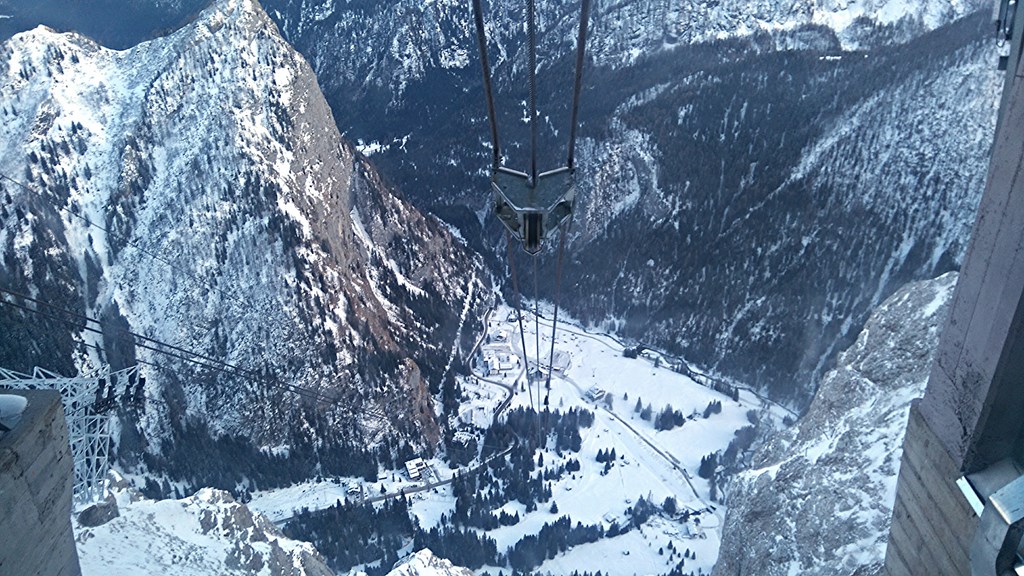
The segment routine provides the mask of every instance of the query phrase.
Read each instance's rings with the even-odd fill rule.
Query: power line
[[[291,384],[272,379],[268,376],[257,371],[233,365],[194,351],[170,344],[117,327],[107,327],[122,334],[121,343],[129,343],[124,336],[132,338],[130,343],[134,346],[186,362],[203,368],[238,377],[246,377],[265,382],[269,386],[280,388],[311,399],[339,405],[342,399],[337,397],[330,398],[316,392]],[[75,321],[69,318],[46,313],[38,309],[16,303],[6,299],[0,299],[0,303],[90,332],[102,335],[108,335],[102,330]],[[102,322],[91,317],[67,310],[45,301],[29,297],[16,292],[0,288],[0,292],[16,298],[20,298],[51,309],[68,316],[103,326]],[[155,344],[153,346],[134,340],[139,339]]]
[[[515,261],[512,249],[512,241],[510,232],[506,229],[505,235],[508,255],[507,256],[510,268],[510,273],[514,291],[514,305],[522,343],[524,365],[530,399],[531,407],[533,407],[533,397],[531,375],[529,368],[528,352],[526,346],[525,333],[523,325],[522,310],[520,300],[521,298],[518,284]]]

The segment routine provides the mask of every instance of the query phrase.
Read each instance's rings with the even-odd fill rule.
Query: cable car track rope
[[[549,410],[551,382],[554,362],[561,284],[566,237],[571,228],[575,193],[575,141],[577,133],[579,100],[582,89],[582,71],[586,54],[586,39],[589,20],[590,0],[581,0],[573,85],[567,160],[565,167],[539,174],[537,167],[538,140],[536,27],[537,21],[535,0],[527,0],[526,7],[530,140],[530,156],[528,173],[517,172],[503,166],[492,80],[481,0],[471,0],[477,35],[484,93],[490,129],[492,154],[492,187],[495,193],[494,211],[505,226],[508,264],[514,294],[513,303],[519,328],[526,379],[531,408],[541,411],[540,371],[541,367],[540,324],[539,261],[540,243],[546,231],[559,230],[559,242],[556,269],[554,307],[548,369],[546,377],[543,410]],[[531,370],[526,340],[517,269],[512,247],[513,236],[522,241],[524,250],[533,257],[535,336],[535,369]],[[556,194],[563,187],[561,195],[550,199],[550,185],[553,181]],[[533,385],[537,384],[535,405]]]

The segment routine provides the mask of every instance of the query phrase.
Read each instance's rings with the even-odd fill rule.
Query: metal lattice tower
[[[106,496],[106,479],[110,464],[109,457],[112,438],[111,427],[112,409],[122,402],[141,404],[145,380],[140,377],[137,366],[112,372],[99,370],[83,376],[65,377],[38,367],[29,375],[6,369],[0,367],[0,389],[50,389],[60,391],[74,464],[74,498],[77,505],[97,502]]]

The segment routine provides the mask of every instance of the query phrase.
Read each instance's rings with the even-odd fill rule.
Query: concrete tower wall
[[[19,423],[11,431],[0,436],[0,574],[26,576],[78,576],[80,571],[71,524],[73,477],[73,463],[60,394],[52,390],[3,390],[5,394],[21,395],[28,399],[28,405]]]

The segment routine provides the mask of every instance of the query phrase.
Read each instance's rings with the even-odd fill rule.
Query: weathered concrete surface
[[[986,187],[948,321],[941,338],[939,351],[921,407],[921,415],[956,462],[967,471],[974,471],[1009,456],[1024,424],[1024,360],[1021,356],[1022,324],[1021,296],[1024,291],[1024,138],[1024,63],[1022,59],[1014,75],[1008,76],[1006,81],[1012,84],[1002,110]]]
[[[78,576],[80,571],[71,524],[73,476],[73,462],[59,392],[46,390],[4,392],[25,396],[29,402],[21,421],[13,430],[0,437],[0,574],[26,576]]]
[[[947,452],[937,436],[933,433],[920,414],[919,404],[915,403],[911,408],[898,483],[898,487],[885,563],[888,576],[913,576],[925,573],[936,576],[969,574],[969,549],[977,520],[969,505],[954,483],[960,475],[959,464]]]

